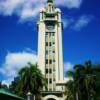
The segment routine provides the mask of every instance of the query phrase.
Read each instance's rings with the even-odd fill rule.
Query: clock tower
[[[56,84],[62,81],[63,81],[64,76],[63,67],[63,60],[62,43],[62,34],[63,24],[61,20],[61,11],[60,9],[55,7],[53,3],[53,0],[47,0],[46,6],[42,9],[40,11],[40,19],[38,23],[38,64],[39,68],[45,76],[45,77],[47,80],[47,89],[44,90],[47,91],[51,91],[49,92],[56,91],[62,91],[63,89],[63,87],[62,86],[58,87],[57,86]]]

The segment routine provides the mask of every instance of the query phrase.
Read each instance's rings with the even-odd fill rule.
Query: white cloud
[[[68,28],[70,25],[71,24],[75,21],[74,20],[73,18],[67,18],[69,19],[65,18],[67,19],[62,19],[63,24],[64,28]]]
[[[74,29],[72,30],[78,31],[87,26],[94,18],[94,16],[92,15],[84,15],[80,16],[77,18],[76,19],[72,17],[69,17],[65,19],[63,19],[64,27],[64,28],[68,28],[69,26],[69,29]]]
[[[74,8],[79,8],[81,6],[82,2],[82,0],[55,0],[55,2],[58,6],[59,5],[69,8],[69,9]]]
[[[6,84],[9,88],[9,84],[13,81],[13,77],[9,78],[8,78],[2,81],[2,84]]]
[[[80,17],[75,23],[72,27],[73,29],[77,31],[82,29],[82,28],[87,26],[91,21],[93,17],[93,16],[84,15]]]
[[[66,78],[65,76],[64,80],[67,82],[71,80],[73,80],[73,78],[69,77]]]
[[[6,83],[9,84],[17,74],[19,70],[23,67],[25,67],[25,64],[26,66],[29,61],[30,63],[35,64],[37,61],[37,55],[36,54],[32,52],[28,52],[24,51],[24,52],[10,53],[7,54],[5,58],[5,62],[4,63],[0,69],[0,74],[4,75],[6,79],[2,81],[4,82],[2,83]]]
[[[66,71],[72,70],[74,65],[70,62],[65,62],[64,65],[64,71],[66,74]]]
[[[10,16],[14,14],[17,14],[15,15],[19,16],[20,20],[30,20],[28,19],[33,18],[37,16],[41,8],[45,6],[44,5],[46,2],[46,0],[41,0],[43,1],[39,0],[4,0],[0,1],[0,14],[6,16]],[[63,6],[69,8],[69,9],[74,8],[79,8],[82,2],[82,0],[55,0],[55,5],[59,6]]]
[[[69,80],[74,80],[70,77],[66,77],[66,72],[69,71],[73,70],[74,64],[73,64],[70,62],[65,62],[64,65],[64,79],[67,83]]]

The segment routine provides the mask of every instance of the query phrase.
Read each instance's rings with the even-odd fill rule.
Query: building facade
[[[57,84],[58,83],[61,81],[63,81],[64,76],[63,67],[63,60],[62,43],[62,31],[63,25],[61,19],[61,13],[60,9],[55,7],[53,3],[53,0],[47,0],[46,6],[42,9],[41,8],[40,15],[40,19],[38,23],[38,64],[39,68],[45,76],[45,77],[47,80],[48,85],[46,90],[45,88],[45,91],[62,91],[63,89],[63,87],[61,86],[58,87]]]

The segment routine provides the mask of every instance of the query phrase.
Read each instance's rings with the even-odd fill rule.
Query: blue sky
[[[0,80],[1,80],[5,83],[9,83],[13,78],[16,74],[18,70],[22,67],[28,62],[36,63],[37,59],[37,49],[38,33],[36,27],[37,22],[39,18],[39,11],[44,5],[46,0],[0,0]],[[100,1],[98,0],[60,0],[62,1],[55,0],[55,5],[61,9],[62,11],[62,20],[64,24],[64,28],[62,33],[63,39],[63,50],[64,66],[64,70],[70,70],[74,64],[83,63],[87,60],[90,59],[94,63],[99,63],[100,61]]]

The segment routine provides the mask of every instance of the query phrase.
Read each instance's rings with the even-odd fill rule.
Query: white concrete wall
[[[39,28],[38,33],[38,63],[39,69],[43,72],[41,73],[45,74],[45,25],[43,21],[40,21],[38,27],[39,27],[38,30]]]

